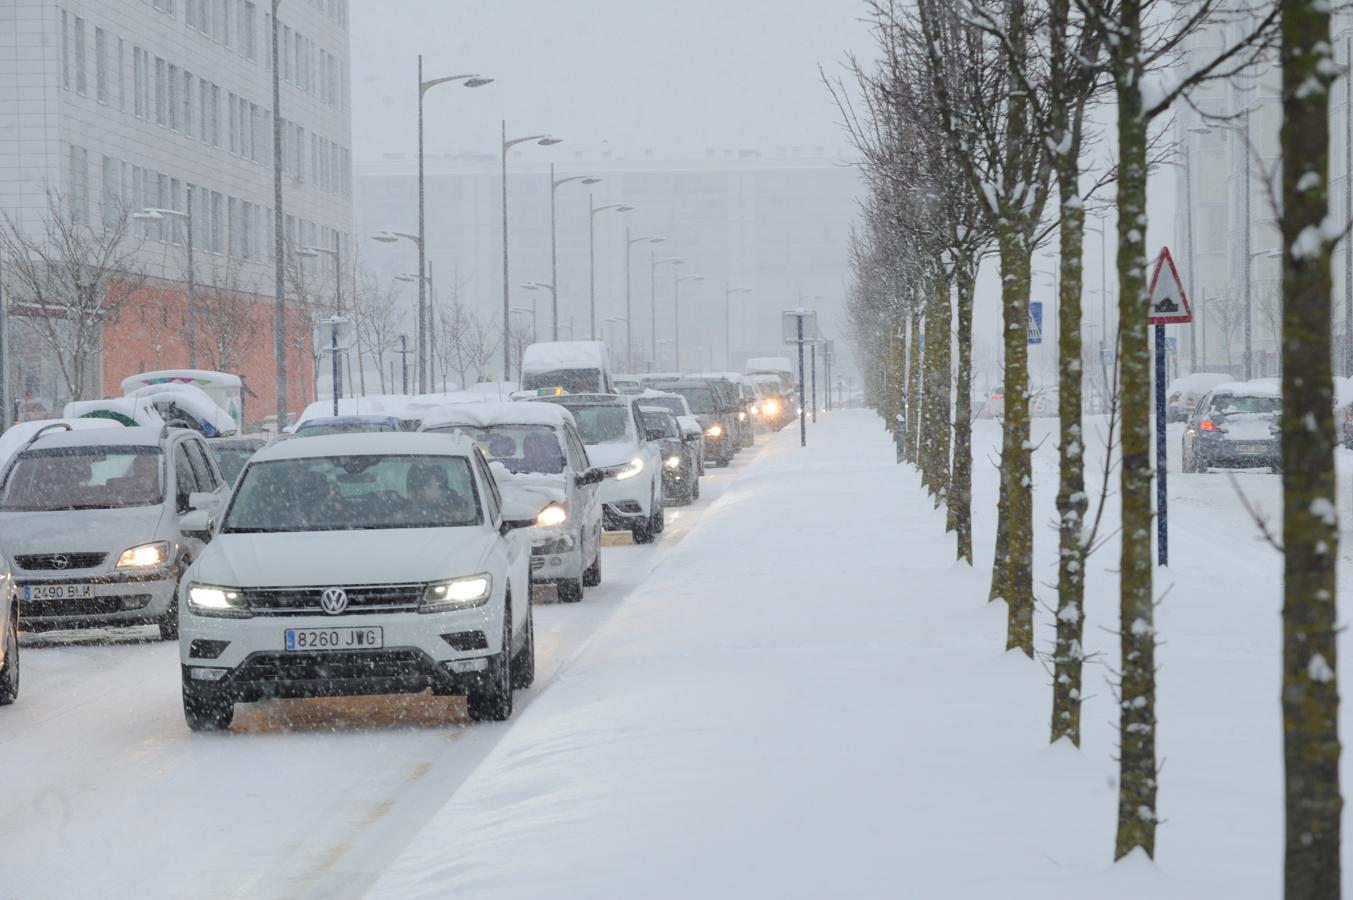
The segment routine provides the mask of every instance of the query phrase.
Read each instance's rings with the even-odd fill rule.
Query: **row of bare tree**
[[[990,256],[998,268],[1003,319],[1004,401],[998,515],[990,596],[1007,604],[1007,648],[1035,657],[1034,540],[1027,330],[1032,253],[1045,242],[1059,247],[1059,420],[1058,552],[1050,736],[1079,745],[1083,687],[1086,564],[1114,524],[1120,544],[1117,696],[1120,706],[1119,801],[1115,856],[1154,851],[1158,823],[1153,562],[1151,349],[1148,332],[1146,183],[1152,164],[1167,153],[1158,125],[1204,81],[1247,76],[1276,63],[1283,68],[1282,173],[1272,190],[1286,245],[1279,302],[1283,339],[1284,523],[1279,546],[1285,554],[1283,701],[1287,788],[1286,897],[1330,898],[1339,896],[1339,812],[1334,563],[1338,538],[1333,465],[1330,250],[1345,233],[1328,219],[1328,88],[1347,73],[1331,59],[1330,4],[1293,0],[866,0],[879,61],[848,60],[848,76],[826,78],[864,165],[869,191],[855,236],[850,314],[870,398],[947,517],[959,559],[972,563],[973,300],[979,266]],[[1083,406],[1088,366],[1082,342],[1082,251],[1087,206],[1112,207],[1117,217],[1119,323],[1115,373],[1105,376],[1109,459],[1087,487]],[[1105,152],[1093,154],[1095,110],[1114,125]],[[1121,521],[1106,522],[1104,501],[1117,487]]]
[[[188,276],[181,228],[164,245],[158,273],[147,271],[148,248],[129,209],[106,210],[94,222],[75,214],[61,192],[50,189],[40,228],[27,227],[7,214],[0,218],[0,271],[11,314],[24,316],[47,344],[68,397],[84,400],[99,390],[99,362],[106,328],[145,291],[182,290]],[[288,251],[284,276],[293,317],[289,344],[292,350],[312,354],[312,371],[318,371],[321,353],[313,338],[318,321],[340,312],[352,317],[356,334],[356,390],[397,391],[397,384],[387,384],[385,359],[400,350],[400,336],[406,332],[406,313],[397,282],[383,279],[356,260],[341,273],[347,288],[341,310],[337,303],[335,266]],[[263,285],[240,256],[197,253],[194,268],[194,322],[190,325],[180,306],[172,317],[166,304],[156,342],[183,345],[193,339],[199,366],[225,372],[241,372],[247,355],[271,334],[271,306]],[[448,303],[433,302],[431,361],[443,384],[471,384],[483,377],[503,336],[485,319],[460,301],[460,283],[455,283]],[[158,365],[187,365],[187,359],[169,358],[153,353]],[[520,335],[510,334],[512,345],[523,343]],[[376,384],[366,385],[367,373],[373,373]]]

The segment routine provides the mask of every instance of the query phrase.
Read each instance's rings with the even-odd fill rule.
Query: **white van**
[[[608,349],[602,341],[537,342],[526,348],[522,356],[520,388],[523,392],[559,388],[569,394],[617,394],[613,380]]]
[[[789,359],[784,357],[749,358],[744,367],[744,374],[749,376],[758,375],[772,374],[779,378],[782,390],[787,394],[792,392],[797,384],[796,369],[791,363]]]

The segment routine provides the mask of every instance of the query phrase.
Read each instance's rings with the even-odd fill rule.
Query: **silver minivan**
[[[24,630],[156,624],[163,640],[177,638],[177,586],[183,572],[202,549],[228,489],[200,433],[182,429],[118,426],[73,432],[56,425],[40,432],[10,460],[0,485],[0,538],[13,567]]]

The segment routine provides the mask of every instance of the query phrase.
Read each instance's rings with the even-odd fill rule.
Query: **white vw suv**
[[[372,433],[328,436],[282,442],[257,453],[246,466],[210,544],[185,575],[180,595],[180,649],[185,717],[193,730],[226,729],[233,719],[233,704],[275,697],[340,696],[420,692],[466,696],[471,719],[504,720],[513,712],[512,689],[530,686],[535,672],[529,576],[530,543],[524,530],[536,521],[504,521],[499,493],[482,453],[468,438],[444,434]]]

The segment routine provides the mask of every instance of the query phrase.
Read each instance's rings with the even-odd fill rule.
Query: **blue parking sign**
[[[1042,343],[1042,328],[1043,306],[1042,302],[1036,301],[1031,301],[1029,318],[1027,343],[1033,345]]]

